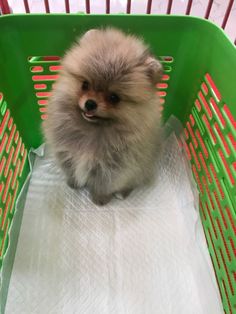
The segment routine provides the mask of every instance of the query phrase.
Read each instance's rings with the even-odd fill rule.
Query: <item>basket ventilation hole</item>
[[[39,106],[39,110],[42,120],[45,120],[47,117],[47,113],[46,115],[47,109],[48,97],[50,97],[53,84],[58,78],[61,67],[60,63],[61,59],[59,56],[29,56],[28,59],[30,70],[34,84],[35,95],[37,99],[37,103]]]

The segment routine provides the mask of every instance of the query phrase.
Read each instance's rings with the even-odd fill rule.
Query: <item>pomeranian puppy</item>
[[[148,48],[142,40],[112,28],[90,30],[67,52],[62,62],[62,70],[53,90],[48,107],[48,118],[44,124],[45,137],[67,178],[68,185],[73,188],[85,187],[89,190],[93,202],[99,205],[103,205],[110,201],[113,195],[118,193],[125,197],[138,185],[149,182],[154,175],[157,156],[160,131],[160,110],[156,87],[162,75],[162,67],[159,61],[152,56]]]

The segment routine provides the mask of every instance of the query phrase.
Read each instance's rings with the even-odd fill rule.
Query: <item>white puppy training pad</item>
[[[154,185],[134,191],[126,200],[114,200],[104,207],[98,207],[91,203],[86,191],[76,192],[67,187],[60,172],[46,152],[45,157],[37,157],[35,162],[25,208],[18,246],[9,290],[6,314],[70,314],[74,313],[83,314],[211,314],[223,313],[205,240],[197,212],[194,207],[194,198],[183,158],[177,143],[176,137],[172,134],[167,140],[158,167],[158,176]]]

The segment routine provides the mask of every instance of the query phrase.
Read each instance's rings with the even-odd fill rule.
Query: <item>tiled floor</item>
[[[221,25],[229,2],[229,0],[214,0],[210,16],[210,19],[219,25]],[[233,41],[236,37],[236,2],[234,2],[225,31]],[[203,17],[205,13],[208,4],[208,0],[193,0],[191,15]],[[152,13],[159,14],[165,14],[167,9],[168,1],[166,0],[153,0],[152,9]],[[187,6],[188,0],[173,0],[172,10],[172,14],[184,14]],[[146,10],[147,0],[132,0],[131,13],[145,13]],[[111,13],[116,13],[125,12],[127,0],[111,0]],[[104,13],[106,0],[90,0],[91,13]],[[65,11],[65,0],[49,0],[50,11],[57,13]],[[31,12],[36,13],[45,12],[44,4],[44,0],[28,0]],[[85,0],[70,0],[70,8],[71,12],[78,12],[85,11]],[[9,0],[9,1],[14,13],[20,13],[24,12],[24,7],[23,0]]]

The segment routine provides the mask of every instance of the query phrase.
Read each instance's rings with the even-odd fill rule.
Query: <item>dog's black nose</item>
[[[97,104],[94,100],[90,99],[88,99],[85,103],[85,107],[87,111],[91,111],[96,109],[97,108]]]

